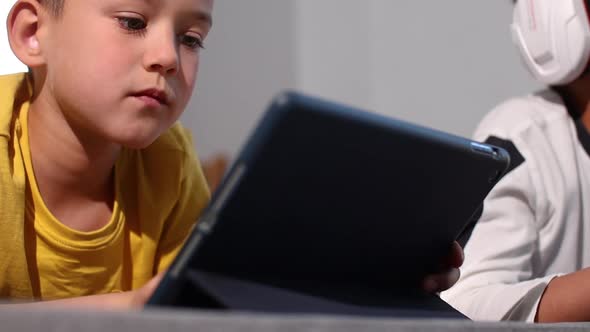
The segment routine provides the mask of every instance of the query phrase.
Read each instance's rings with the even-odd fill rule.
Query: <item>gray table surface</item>
[[[0,308],[0,331],[17,331],[72,332],[76,331],[103,332],[123,331],[128,332],[141,332],[164,331],[168,332],[187,331],[227,332],[236,331],[256,332],[277,331],[295,332],[312,331],[316,332],[381,331],[549,331],[573,331],[590,330],[590,324],[565,324],[543,325],[509,322],[477,322],[450,320],[415,320],[327,316],[305,315],[276,315],[178,310],[153,310],[138,312],[104,312],[78,311]]]

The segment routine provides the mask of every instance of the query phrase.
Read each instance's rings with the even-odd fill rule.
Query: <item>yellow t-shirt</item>
[[[80,232],[69,228],[58,221],[45,206],[36,183],[28,144],[27,119],[30,95],[30,89],[23,74],[0,76],[0,291],[0,296],[21,299],[53,299],[131,290],[140,287],[158,272],[164,270],[177,254],[209,198],[209,192],[187,132],[177,123],[146,149],[138,150],[123,149],[115,165],[115,200],[110,221],[101,229],[91,232]]]

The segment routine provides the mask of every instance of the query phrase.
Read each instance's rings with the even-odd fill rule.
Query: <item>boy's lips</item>
[[[141,99],[149,104],[156,103],[160,105],[164,105],[168,106],[170,103],[169,97],[165,91],[160,89],[152,88],[153,89],[147,89],[138,92],[130,94],[134,97]]]

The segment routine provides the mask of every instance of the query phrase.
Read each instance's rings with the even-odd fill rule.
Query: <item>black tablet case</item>
[[[482,201],[507,167],[510,159],[504,150],[438,131],[289,91],[275,99],[239,155],[183,249],[151,299],[149,305],[180,306],[275,312],[308,313],[331,313],[417,317],[463,317],[438,298],[422,292],[420,284],[425,275],[440,271],[440,263],[449,252],[450,246],[481,207]]]

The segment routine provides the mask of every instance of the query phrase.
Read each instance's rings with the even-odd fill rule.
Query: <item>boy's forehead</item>
[[[64,14],[66,15],[73,14],[75,18],[79,13],[83,13],[93,9],[108,8],[115,11],[132,11],[136,8],[152,8],[157,14],[171,13],[176,17],[189,18],[199,24],[212,27],[212,15],[214,0],[82,0],[70,0],[64,2],[65,7]]]
[[[211,16],[214,0],[86,0],[82,1],[76,0],[65,1],[67,7],[76,7],[79,5],[89,5],[91,4],[96,6],[115,5],[146,5],[152,7],[174,9],[178,11],[184,11],[201,13],[204,16]]]

